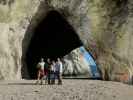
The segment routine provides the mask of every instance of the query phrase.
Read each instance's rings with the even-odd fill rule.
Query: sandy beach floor
[[[63,85],[37,85],[33,84],[36,82],[34,80],[30,80],[12,81],[0,81],[0,100],[133,100],[133,86],[124,84],[123,83],[113,82],[108,81],[108,82],[97,80],[70,80],[66,79],[68,80],[63,80]]]

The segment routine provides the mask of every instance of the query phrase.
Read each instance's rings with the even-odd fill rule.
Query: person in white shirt
[[[61,61],[60,58],[58,58],[55,66],[55,76],[57,77],[58,81],[59,86],[61,83],[62,85],[62,78],[63,66]]]
[[[44,67],[45,63],[43,58],[42,57],[40,61],[37,65],[38,72],[37,75],[37,82],[36,82],[38,85],[39,81],[40,79],[41,81],[40,85],[41,84],[43,84],[44,71]]]

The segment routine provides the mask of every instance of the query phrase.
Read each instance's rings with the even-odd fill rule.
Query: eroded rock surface
[[[81,53],[80,48],[77,48],[71,52],[69,52],[71,53],[67,55],[64,57],[63,70],[63,74],[65,75],[69,75],[67,76],[71,75],[70,76],[74,74],[75,75],[78,77],[79,77],[83,78],[81,77],[90,78],[92,77],[91,69],[88,63],[84,57],[83,57]]]
[[[21,70],[26,71],[25,57],[25,53],[27,49],[28,45],[33,34],[33,29],[42,18],[46,16],[47,12],[52,11],[50,10],[55,10],[61,13],[74,28],[82,41],[84,45],[95,57],[100,69],[103,74],[103,79],[108,73],[108,78],[106,78],[110,80],[125,81],[130,81],[133,73],[133,52],[132,54],[133,48],[132,42],[133,40],[133,27],[132,29],[133,23],[133,17],[132,13],[133,7],[133,1],[131,0],[73,0],[0,0],[0,15],[1,13],[0,20],[0,79],[21,79],[22,75],[21,74]]]

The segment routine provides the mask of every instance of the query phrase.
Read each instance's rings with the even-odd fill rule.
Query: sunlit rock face
[[[88,63],[84,57],[83,57],[81,53],[80,48],[76,48],[76,49],[71,51],[70,54],[69,54],[64,57],[63,68],[63,72],[64,78],[66,76],[67,77],[71,76],[72,77],[87,78],[92,78],[91,68],[90,67]]]
[[[96,60],[98,65],[101,70],[102,75],[103,79],[110,80],[114,80],[126,82],[130,80],[132,76],[133,70],[132,60],[133,54],[132,52],[133,48],[132,41],[133,43],[132,34],[133,30],[132,25],[133,27],[133,19],[132,15],[133,5],[133,0],[1,0],[0,3],[0,49],[0,79],[20,79],[23,77],[28,77],[28,73],[27,68],[25,61],[25,55],[29,44],[34,32],[33,31],[40,21],[46,16],[49,11],[54,10],[58,11],[70,24],[74,29],[80,38],[84,45],[92,54]]]

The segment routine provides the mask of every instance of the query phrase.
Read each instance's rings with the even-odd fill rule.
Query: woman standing
[[[55,61],[52,61],[51,68],[51,84],[55,84]]]

